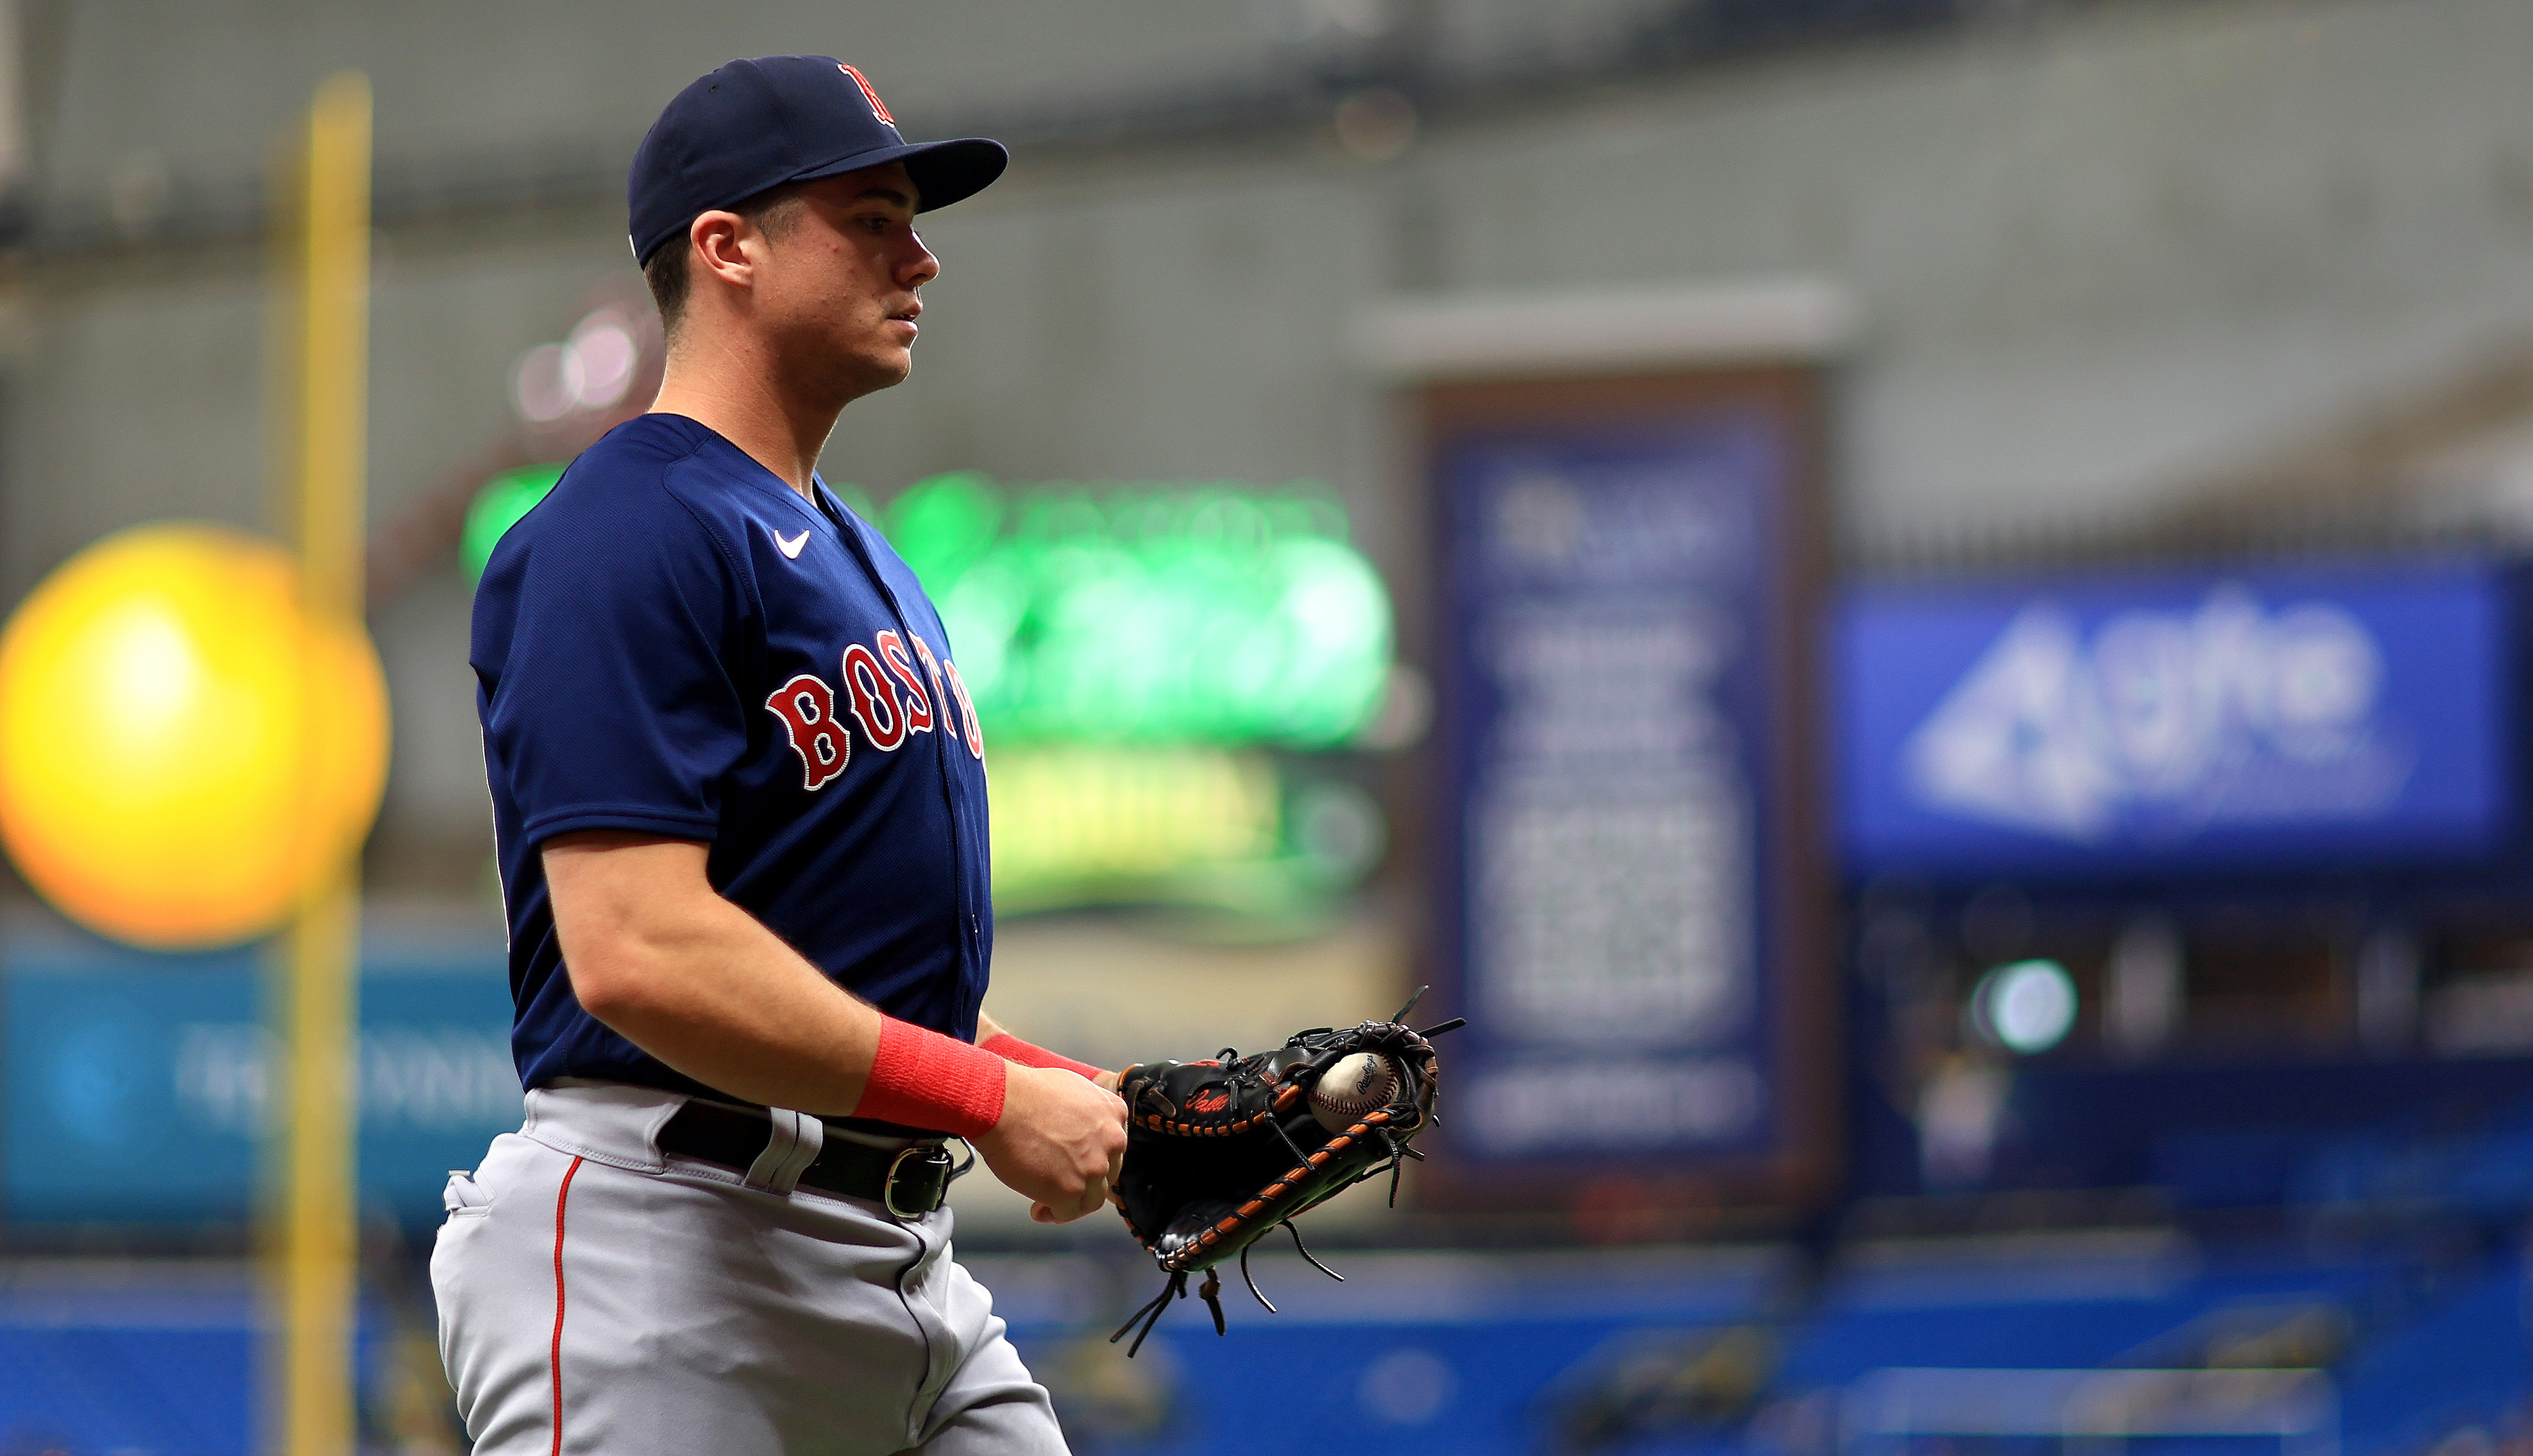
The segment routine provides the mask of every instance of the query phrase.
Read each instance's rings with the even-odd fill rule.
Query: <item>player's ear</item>
[[[752,280],[752,262],[740,246],[744,223],[736,212],[713,210],[700,213],[689,225],[690,268],[700,268],[735,286],[745,286]]]

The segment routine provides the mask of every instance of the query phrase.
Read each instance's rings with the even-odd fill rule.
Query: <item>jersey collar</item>
[[[691,417],[661,411],[661,417],[675,422],[682,429],[692,433],[699,448],[718,450],[727,456],[736,479],[759,492],[780,497],[794,510],[805,516],[830,533],[838,530],[840,521],[857,520],[834,495],[814,470],[811,485],[835,510],[834,516],[803,495],[718,431]]]

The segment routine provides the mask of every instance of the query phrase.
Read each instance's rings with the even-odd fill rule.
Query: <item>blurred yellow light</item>
[[[66,913],[105,935],[156,949],[204,948],[248,939],[278,927],[312,874],[355,849],[375,818],[387,761],[387,707],[383,672],[366,632],[357,621],[307,621],[293,558],[267,542],[214,526],[170,524],[136,527],[96,543],[63,564],[21,605],[0,634],[0,842],[29,883]]]
[[[1128,750],[1091,745],[1020,746],[994,752],[991,762],[991,822],[996,899],[1026,904],[1058,886],[1138,880],[1274,854],[1280,815],[1279,786],[1271,763],[1263,756],[1199,747],[1140,747]]]

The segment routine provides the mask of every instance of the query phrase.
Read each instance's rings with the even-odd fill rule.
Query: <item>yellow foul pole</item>
[[[296,916],[284,935],[276,1003],[288,1064],[280,1137],[276,1299],[280,1320],[276,1435],[283,1456],[350,1456],[355,1444],[352,1362],[357,1274],[355,1148],[358,899],[356,843],[347,843],[313,800],[302,825],[313,858]],[[309,119],[298,193],[292,377],[295,388],[292,508],[301,554],[308,620],[360,621],[364,611],[365,488],[372,100],[367,78],[347,71],[328,79],[318,90]],[[303,743],[319,740],[314,663],[303,676]]]

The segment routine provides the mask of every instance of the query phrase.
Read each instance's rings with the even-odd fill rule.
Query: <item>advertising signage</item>
[[[149,1223],[246,1219],[257,1202],[260,1146],[276,1099],[282,1063],[264,1020],[261,968],[252,951],[170,958],[85,944],[55,948],[18,944],[0,951],[0,1213],[12,1221]],[[444,1170],[475,1166],[493,1136],[518,1128],[523,1100],[509,1052],[509,998],[504,961],[498,944],[479,954],[373,949],[365,956],[360,989],[359,1159],[363,1205],[422,1228],[439,1221]]]
[[[1833,663],[1842,847],[1850,873],[1955,877],[2203,874],[2451,861],[2487,855],[2506,845],[2516,829],[2510,612],[2504,576],[2486,562],[2464,561],[1866,588],[1849,593],[1837,611]]]
[[[1778,1167],[1807,1147],[1790,961],[1807,915],[1788,914],[1787,849],[1813,833],[1790,821],[1796,730],[1786,695],[1798,665],[1790,519],[1799,453],[1783,417],[1768,409],[1710,406],[1652,419],[1476,430],[1438,450],[1449,600],[1445,691],[1452,785],[1446,870],[1453,1005],[1471,1023],[1453,1036],[1447,1147],[1479,1179],[1620,1162],[1630,1179],[1700,1178],[1699,1169]]]

